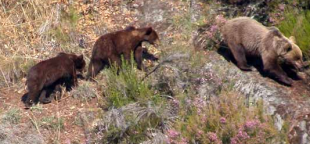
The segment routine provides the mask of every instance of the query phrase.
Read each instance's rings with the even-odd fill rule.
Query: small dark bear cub
[[[77,75],[77,71],[82,72],[85,66],[85,62],[83,56],[83,55],[78,56],[74,54],[59,53],[56,57],[46,60],[40,62],[31,68],[28,73],[26,82],[28,91],[28,95],[25,101],[26,108],[30,107],[35,103],[39,101],[42,103],[48,103],[49,100],[39,97],[47,97],[47,94],[49,94],[56,89],[58,91],[62,91],[58,89],[60,89],[60,85],[65,84],[67,90],[71,90],[71,86],[78,86]]]
[[[146,28],[137,28],[130,26],[123,30],[118,31],[111,33],[106,34],[102,36],[95,42],[92,53],[91,59],[88,70],[87,79],[95,77],[103,68],[110,66],[110,63],[115,64],[120,67],[121,63],[121,56],[123,56],[125,60],[130,60],[131,52],[133,52],[135,61],[139,70],[144,70],[144,67],[142,61],[143,48],[142,47],[142,42],[146,41],[155,46],[159,43],[159,38],[157,32],[150,27]]]

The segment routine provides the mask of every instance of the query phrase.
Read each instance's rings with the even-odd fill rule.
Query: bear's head
[[[143,37],[144,41],[146,41],[153,45],[157,47],[158,46],[160,42],[159,43],[159,38],[157,33],[156,31],[151,28],[153,27],[147,27],[149,28],[145,28],[143,29],[144,33]]]
[[[291,66],[293,66],[294,69],[300,71],[302,70],[304,66],[303,61],[303,57],[301,49],[296,45],[296,41],[294,37],[292,35],[288,40],[290,44],[286,47],[289,47],[285,50],[287,50],[287,52],[284,56],[283,54],[284,62],[287,64]]]
[[[86,64],[84,60],[82,53],[80,56],[78,56],[74,55],[73,59],[71,60],[73,60],[75,64],[75,68],[78,70],[76,71],[83,72],[84,69]]]
[[[287,65],[292,67],[293,68],[298,71],[300,71],[304,68],[302,52],[301,50],[296,44],[295,38],[292,35],[290,38],[286,38],[278,29],[271,29],[271,32],[274,34],[273,45],[275,47],[279,57],[282,62]]]
[[[80,72],[84,72],[83,71],[85,67],[86,63],[84,60],[83,55],[77,56],[77,55],[73,53],[74,54],[69,54],[62,52],[57,55],[59,56],[63,56],[67,57],[73,61],[75,66],[76,70]]]

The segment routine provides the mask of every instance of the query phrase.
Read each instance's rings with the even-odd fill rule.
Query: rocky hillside
[[[262,0],[251,1],[245,0],[192,0],[188,1],[182,0],[114,0],[85,0],[67,1],[63,0],[55,1],[41,0],[19,1],[4,0],[0,2],[0,72],[0,143],[104,143],[229,143],[233,144],[242,143],[310,143],[309,111],[310,93],[309,80],[295,80],[292,87],[284,86],[257,71],[249,72],[242,71],[237,68],[227,48],[221,44],[222,39],[215,22],[216,17],[227,19],[239,16],[246,16],[254,18],[267,26],[275,25],[287,36],[294,35],[304,54],[304,60],[308,60],[310,43],[306,40],[310,38],[309,3],[305,1],[291,0],[278,0],[274,1]],[[25,78],[30,67],[42,60],[55,56],[60,52],[83,54],[88,65],[94,41],[101,35],[131,26],[139,27],[151,26],[158,32],[161,43],[157,48],[144,42],[144,63],[147,67],[147,73],[137,70],[134,63],[124,63],[121,71],[118,75],[115,68],[105,69],[96,77],[94,82],[79,79],[79,86],[68,92],[63,92],[61,100],[46,104],[37,104],[27,111],[20,99],[27,91],[25,85]]]

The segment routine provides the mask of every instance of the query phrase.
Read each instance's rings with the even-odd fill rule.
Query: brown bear
[[[25,105],[27,109],[28,108],[37,101],[38,101],[40,96],[44,96],[52,90],[53,91],[55,89],[59,91],[59,87],[62,83],[66,85],[67,90],[71,90],[71,86],[78,86],[77,75],[77,71],[82,72],[85,66],[85,62],[82,55],[78,56],[74,54],[59,53],[56,57],[46,60],[40,62],[31,68],[28,73],[26,82],[28,90],[28,96],[25,101]],[[46,103],[46,100],[42,99],[44,100],[40,99],[41,102]]]
[[[262,60],[263,66],[263,70],[271,76],[280,82],[286,85],[292,85],[292,79],[288,77],[281,67],[279,61],[283,61],[285,63],[290,65],[296,69],[296,70],[300,70],[303,66],[302,53],[299,47],[295,43],[293,36],[289,39],[284,36],[277,28],[273,27],[266,27],[257,21],[247,17],[239,17],[226,21],[221,27],[220,25],[220,30],[223,36],[224,40],[227,44],[233,55],[237,63],[237,66],[242,70],[249,71],[252,69],[248,66],[246,56],[259,56]]]
[[[123,30],[118,31],[111,33],[106,34],[102,36],[96,41],[94,45],[90,62],[88,70],[87,79],[91,77],[95,77],[103,68],[110,65],[110,63],[116,63],[119,67],[121,63],[121,56],[123,56],[125,60],[130,60],[131,53],[133,52],[136,63],[139,70],[144,70],[144,67],[142,63],[142,52],[143,54],[142,42],[146,41],[155,46],[159,43],[159,38],[157,32],[150,27],[144,28],[137,28],[130,26]]]

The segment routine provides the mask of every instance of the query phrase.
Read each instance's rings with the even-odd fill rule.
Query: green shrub
[[[145,103],[150,100],[155,100],[160,99],[149,86],[147,82],[140,80],[136,71],[136,65],[132,57],[130,62],[122,60],[122,64],[120,69],[118,69],[115,65],[110,68],[107,72],[106,77],[107,75],[107,88],[104,94],[107,98],[108,99],[109,107],[113,106],[117,108],[133,102],[136,102]]]
[[[297,44],[301,49],[305,58],[308,59],[309,59],[310,53],[309,54],[310,46],[309,40],[310,36],[310,11],[308,10],[302,10],[294,9],[290,7],[289,7],[285,10],[284,17],[284,18],[278,26],[281,31],[284,35],[288,37],[291,36],[295,36],[297,43]]]

